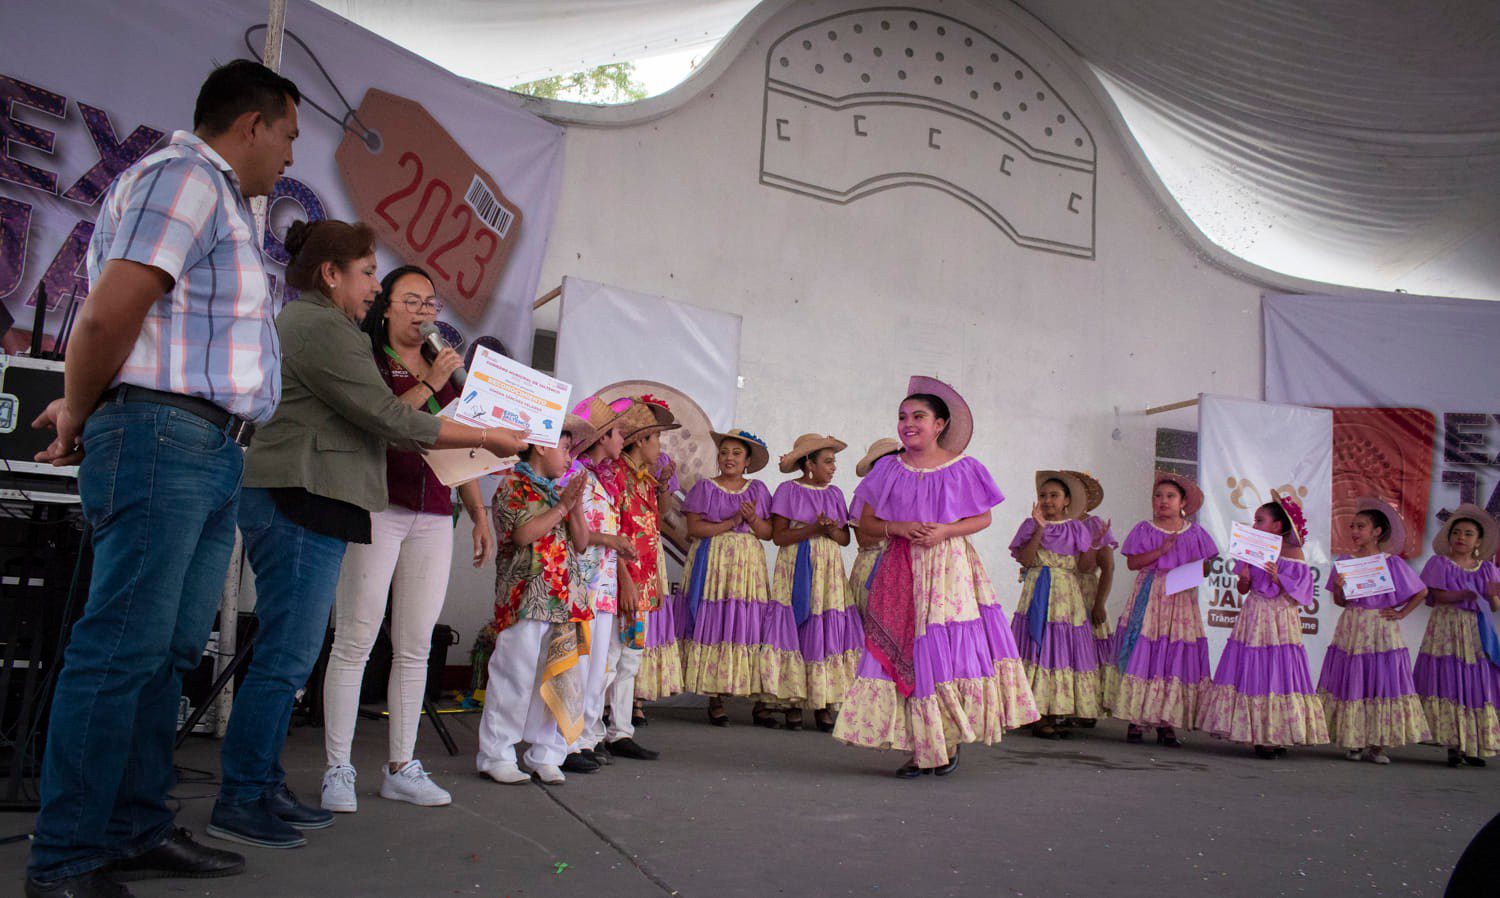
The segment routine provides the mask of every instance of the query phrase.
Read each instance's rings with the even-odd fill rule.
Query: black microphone
[[[443,350],[450,348],[442,337],[440,331],[433,322],[425,322],[419,326],[419,332],[423,339],[424,349],[429,350],[434,357]],[[452,372],[450,379],[456,389],[461,391],[468,377],[468,371],[461,366]]]

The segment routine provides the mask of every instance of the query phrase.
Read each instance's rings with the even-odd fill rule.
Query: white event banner
[[[1199,592],[1211,657],[1216,664],[1244,601],[1235,588],[1233,562],[1227,554],[1236,522],[1250,523],[1258,506],[1270,501],[1272,490],[1295,498],[1304,510],[1309,531],[1304,551],[1315,578],[1314,602],[1301,610],[1302,634],[1315,678],[1339,611],[1322,587],[1330,566],[1329,534],[1332,500],[1332,414],[1329,410],[1204,394],[1199,402],[1199,477],[1205,500],[1197,520],[1213,537],[1224,554],[1214,565],[1206,590]]]
[[[563,280],[556,366],[557,375],[575,385],[577,401],[604,387],[625,380],[650,380],[669,385],[691,397],[703,409],[715,429],[725,430],[735,425],[741,324],[740,316],[657,296],[568,276]]]

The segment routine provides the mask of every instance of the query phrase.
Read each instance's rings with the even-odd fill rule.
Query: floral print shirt
[[[518,546],[510,537],[517,527],[549,511],[554,505],[533,483],[521,474],[512,472],[505,475],[494,497],[493,512],[499,547],[497,555],[495,625],[497,631],[502,631],[520,620],[537,620],[552,623],[588,621],[594,616],[587,602],[587,589],[573,589],[574,582],[582,582],[578,556],[569,540],[565,520],[527,546]]]
[[[657,478],[649,471],[639,469],[624,459],[625,491],[622,496],[621,531],[635,548],[638,556],[636,560],[628,562],[627,569],[638,591],[642,607],[651,610],[659,609],[662,596],[659,565],[661,538],[658,521]]]

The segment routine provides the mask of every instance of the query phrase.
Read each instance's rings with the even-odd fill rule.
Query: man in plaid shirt
[[[198,95],[192,132],[175,132],[169,144],[122,173],[105,196],[87,257],[91,288],[76,324],[66,365],[64,398],[53,403],[34,426],[56,428],[56,438],[38,460],[78,465],[83,512],[92,529],[94,563],[87,605],[72,633],[53,701],[26,892],[27,896],[128,896],[120,880],[151,877],[232,875],[244,869],[242,856],[200,845],[175,824],[167,802],[174,783],[172,755],[182,676],[201,662],[232,550],[245,447],[256,423],[270,418],[280,396],[279,350],[272,301],[249,197],[268,195],[292,158],[300,96],[295,84],[257,63],[242,59],[212,71]]]

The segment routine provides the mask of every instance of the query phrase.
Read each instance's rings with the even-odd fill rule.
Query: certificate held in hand
[[[1338,560],[1334,562],[1336,571],[1343,577],[1343,594],[1347,600],[1392,592],[1394,588],[1394,584],[1385,553],[1379,553],[1371,556]]]
[[[1233,522],[1229,550],[1229,555],[1236,560],[1243,561],[1255,567],[1264,568],[1266,564],[1276,561],[1281,556],[1282,536],[1258,530],[1251,525],[1240,522]]]

